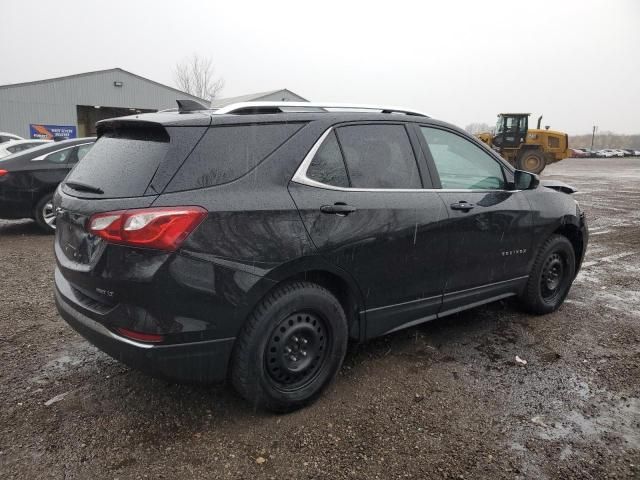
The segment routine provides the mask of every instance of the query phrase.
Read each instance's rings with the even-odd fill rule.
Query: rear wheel
[[[544,169],[546,165],[546,161],[542,152],[538,150],[525,150],[520,153],[516,165],[518,169],[526,171],[537,174],[541,173]]]
[[[565,299],[569,291],[575,275],[575,253],[572,245],[566,237],[559,235],[552,235],[543,246],[537,256],[526,286],[525,290],[521,296],[521,302],[528,311],[538,314],[544,314],[552,312],[558,309]]]
[[[39,200],[35,207],[34,214],[34,219],[40,228],[47,233],[55,233],[55,227],[56,217],[53,205],[53,194],[47,194]]]
[[[297,409],[315,400],[339,371],[346,352],[348,335],[346,318],[340,303],[330,292],[319,285],[307,282],[296,282],[279,286],[260,302],[247,321],[237,341],[231,363],[230,375],[232,383],[241,396],[258,407],[278,412],[285,412]]]

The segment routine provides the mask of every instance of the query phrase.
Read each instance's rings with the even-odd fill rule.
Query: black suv
[[[219,381],[228,377],[242,396],[256,405],[277,411],[293,410],[313,400],[336,374],[344,358],[349,339],[361,341],[496,300],[517,295],[526,309],[542,315],[560,307],[582,262],[587,243],[587,226],[569,185],[540,183],[535,175],[515,170],[473,137],[458,128],[411,111],[370,107],[357,110],[312,104],[236,104],[219,110],[147,114],[98,122],[98,142],[59,187],[53,200],[57,211],[55,292],[59,312],[72,327],[114,358],[149,373],[183,381]]]

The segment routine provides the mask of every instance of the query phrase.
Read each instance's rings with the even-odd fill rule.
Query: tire
[[[53,209],[52,198],[53,200],[53,194],[45,194],[37,203],[34,209],[34,218],[40,229],[47,233],[51,234],[55,232],[55,213]]]
[[[520,154],[516,163],[517,168],[521,170],[527,171],[536,174],[538,174],[542,172],[546,166],[546,161],[544,156],[542,152],[538,150],[523,150]]]
[[[536,258],[525,289],[520,297],[521,303],[527,311],[536,314],[546,314],[557,310],[564,301],[569,291],[575,276],[575,253],[572,245],[566,237],[554,234],[545,243],[540,250]]]
[[[261,408],[280,413],[293,411],[313,402],[334,378],[342,365],[347,350],[348,330],[345,314],[338,300],[325,288],[311,282],[294,282],[278,286],[263,299],[249,316],[236,342],[231,360],[230,380],[237,392],[257,409]]]

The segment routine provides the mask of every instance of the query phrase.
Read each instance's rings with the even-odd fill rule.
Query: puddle
[[[545,440],[581,440],[587,442],[593,441],[595,436],[601,442],[608,441],[612,438],[619,437],[625,442],[625,446],[629,448],[640,449],[640,398],[618,398],[607,401],[598,402],[600,406],[597,413],[591,416],[587,416],[577,410],[572,410],[557,420],[544,419],[544,427],[541,421],[535,422],[539,429],[538,437]]]
[[[43,385],[50,383],[55,380],[79,369],[84,367],[86,363],[94,359],[98,356],[104,355],[95,347],[86,342],[79,342],[74,344],[68,345],[66,349],[60,352],[48,361],[39,369],[38,374],[30,378],[31,382],[36,384]]]
[[[587,261],[583,263],[583,267],[586,268],[605,262],[607,263],[634,255],[638,255],[638,252],[622,252],[622,253],[611,255],[606,256],[594,259],[594,260]]]

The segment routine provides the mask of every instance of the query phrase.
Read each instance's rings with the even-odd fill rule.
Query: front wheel
[[[564,301],[569,291],[575,275],[575,253],[572,245],[566,237],[559,235],[552,235],[545,243],[538,253],[524,291],[520,298],[523,305],[528,311],[538,314],[545,314],[557,310]]]
[[[546,165],[546,161],[543,153],[538,150],[525,150],[521,152],[518,158],[516,165],[518,169],[530,172],[536,174],[541,173],[544,169]]]
[[[340,369],[347,349],[348,330],[344,312],[338,300],[326,289],[316,284],[307,282],[296,282],[279,286],[264,298],[249,317],[236,343],[231,362],[230,379],[238,393],[257,408],[264,408],[277,412],[288,412],[302,407],[315,400]]]
[[[54,233],[56,226],[56,217],[53,205],[53,194],[47,194],[39,200],[34,209],[34,218],[40,229],[47,233]]]

